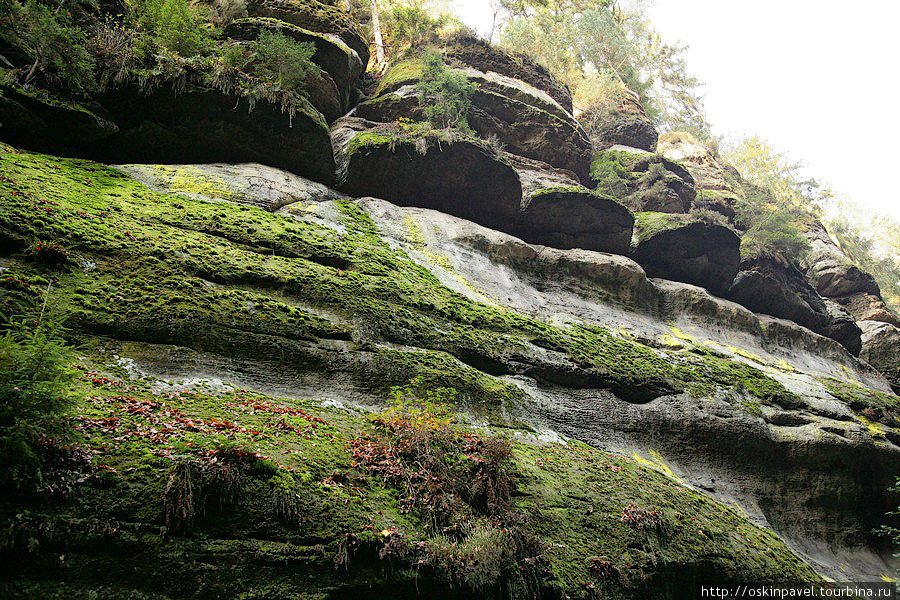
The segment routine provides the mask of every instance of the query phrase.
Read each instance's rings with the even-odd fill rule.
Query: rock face
[[[695,183],[697,194],[693,207],[717,212],[732,221],[735,215],[735,203],[740,196],[735,182],[740,177],[734,169],[726,165],[700,141],[687,132],[672,132],[661,135],[657,150],[660,155],[681,165],[689,171]]]
[[[839,248],[832,240],[820,221],[811,221],[802,233],[810,243],[811,249],[804,261],[808,279],[814,288],[824,297],[829,298],[840,304],[857,320],[881,321],[900,326],[900,318],[889,309],[882,300],[879,287],[872,275],[858,268]]]
[[[648,278],[639,264],[624,256],[527,244],[517,237],[435,210],[324,192],[268,212],[304,182],[271,170],[240,166],[257,187],[242,189],[220,165],[191,166],[205,176],[180,189],[177,176],[153,178],[153,189],[103,164],[23,153],[3,146],[0,164],[0,312],[8,314],[46,288],[47,270],[27,248],[31,240],[49,240],[67,250],[72,263],[55,273],[51,299],[67,302],[73,333],[86,342],[73,421],[101,468],[34,513],[10,485],[1,490],[0,520],[15,529],[9,573],[0,573],[0,595],[17,597],[76,589],[151,597],[233,597],[250,589],[338,597],[484,597],[485,590],[453,588],[439,567],[422,568],[418,548],[436,549],[428,514],[409,509],[401,488],[361,462],[381,433],[368,416],[387,407],[393,390],[450,403],[469,448],[450,457],[477,470],[481,453],[477,436],[508,436],[507,471],[515,476],[516,528],[550,551],[539,559],[515,554],[516,540],[497,528],[475,536],[463,532],[454,550],[487,547],[514,563],[506,572],[512,596],[525,595],[524,571],[547,598],[578,597],[604,564],[622,575],[600,582],[609,597],[644,598],[709,577],[719,581],[877,580],[892,573],[897,560],[871,533],[897,501],[887,490],[900,470],[900,435],[889,409],[898,401],[883,378],[836,343],[789,321],[762,316],[689,284]],[[185,524],[181,489],[217,490],[224,470],[230,493],[187,504],[195,519]],[[374,130],[350,120],[335,146]],[[464,506],[489,524],[481,504]],[[157,169],[127,167],[148,180]],[[60,543],[59,531],[77,537],[78,543]],[[406,550],[386,563],[386,554],[398,546]],[[60,555],[83,569],[60,567]]]
[[[671,213],[688,213],[696,195],[693,178],[685,168],[670,160],[642,150],[620,146],[615,146],[608,149],[595,153],[591,165],[591,178],[596,190],[619,199],[631,210],[637,212],[649,211]]]
[[[858,322],[862,332],[862,349],[860,357],[882,373],[887,378],[895,392],[900,394],[900,328],[888,323],[877,321],[863,321]]]
[[[728,291],[740,265],[740,237],[730,228],[719,224],[702,221],[686,215],[677,215],[655,212],[638,212],[636,216],[632,256],[647,272],[650,277],[657,277],[694,284],[708,289],[716,295],[722,295]]]
[[[195,61],[158,55],[156,66],[129,73],[123,80],[79,103],[57,101],[5,85],[0,106],[0,138],[34,150],[116,162],[147,161],[157,163],[256,162],[291,171],[324,183],[334,183],[335,166],[327,123],[345,113],[354,98],[357,81],[368,58],[368,45],[344,11],[324,3],[269,0],[247,3],[243,15],[224,28],[229,40],[253,40],[264,29],[278,29],[296,40],[312,42],[317,50],[312,59],[322,70],[308,76],[301,96],[281,92],[252,75],[213,60]],[[234,10],[235,4],[213,3],[218,10]]]
[[[630,244],[634,219],[630,212],[614,199],[595,193],[579,184],[573,173],[554,169],[547,164],[507,154],[507,159],[514,165],[522,185],[522,205],[518,221],[512,231],[519,237],[527,242],[565,249],[576,248],[621,254],[626,254]]]
[[[0,88],[0,136],[9,143],[60,154],[67,154],[87,144],[99,142],[116,133],[118,127],[102,107],[92,104],[65,103],[44,98],[3,84]]]
[[[522,82],[549,95],[566,112],[571,114],[573,110],[571,93],[568,89],[557,82],[546,69],[525,56],[508,53],[475,36],[459,35],[453,37],[445,44],[444,53],[445,59],[452,64],[471,67],[485,73],[493,72]]]
[[[741,262],[740,270],[727,294],[728,298],[758,312],[790,320],[841,343],[854,355],[858,355],[861,349],[860,332],[849,317],[834,303],[828,305],[808,283],[803,275],[795,268],[769,257],[746,258]]]
[[[568,111],[544,91],[520,80],[491,71],[482,71],[470,66],[461,66],[452,70],[463,75],[476,86],[468,119],[469,124],[480,137],[497,139],[511,153],[548,163],[555,167],[571,170],[582,180],[586,180],[591,158],[591,143],[585,132]],[[415,87],[421,76],[423,65],[421,55],[410,55],[396,62],[383,78],[376,97],[361,104],[355,110],[354,115],[373,121],[390,122],[402,118],[422,120],[424,116]]]
[[[657,130],[638,102],[630,98],[626,98],[621,105],[613,109],[595,109],[584,112],[579,115],[579,120],[585,128],[596,150],[603,150],[615,146],[631,147],[651,152],[656,152],[659,136]]]
[[[482,141],[470,137],[453,140],[442,137],[440,133],[418,136],[407,135],[400,128],[381,125],[352,116],[336,121],[332,129],[332,138],[339,165],[340,188],[351,195],[362,196],[377,194],[399,205],[431,208],[499,229],[508,228],[516,222],[521,201],[521,185],[516,172],[506,159]]]

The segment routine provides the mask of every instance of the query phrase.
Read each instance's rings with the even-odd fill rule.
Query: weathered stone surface
[[[639,103],[627,97],[622,104],[612,109],[595,109],[586,111],[580,114],[578,118],[588,133],[595,150],[602,150],[618,145],[635,148],[656,153],[659,135],[652,122],[643,110]]]
[[[499,229],[509,229],[516,221],[521,201],[521,185],[516,172],[506,159],[480,140],[464,136],[454,140],[446,139],[444,132],[434,132],[427,135],[409,136],[399,128],[382,125],[353,117],[346,117],[336,122],[332,129],[332,138],[339,165],[340,189],[355,196],[378,195],[398,205],[431,208]]]
[[[312,59],[330,78],[338,90],[341,109],[345,112],[349,105],[352,87],[363,71],[365,66],[357,52],[344,43],[337,35],[313,31],[272,18],[255,17],[237,19],[228,24],[225,29],[225,34],[231,39],[250,41],[255,40],[262,31],[277,31],[298,42],[312,43],[316,50]],[[325,88],[327,84],[321,84],[317,89]],[[340,115],[335,115],[330,121]]]
[[[494,72],[483,72],[471,67],[460,67],[452,71],[465,75],[476,87],[468,120],[470,126],[482,138],[495,138],[511,153],[548,163],[556,167],[571,170],[583,181],[587,180],[591,155],[591,143],[586,133],[575,119],[548,94],[528,84]],[[394,64],[383,79],[378,96],[357,106],[354,112],[356,116],[375,121],[390,122],[402,117],[420,121],[425,117],[414,85],[419,79],[422,72],[421,56],[408,56]]]
[[[892,324],[876,321],[859,321],[858,324],[862,332],[862,349],[860,357],[882,373],[890,383],[895,393],[900,394],[900,328]]]
[[[247,0],[246,5],[246,14],[241,16],[272,18],[312,31],[336,35],[358,55],[363,65],[367,65],[369,58],[369,44],[366,38],[359,30],[357,25],[347,12],[335,6],[315,0]]]
[[[521,213],[513,231],[525,241],[564,249],[576,248],[621,254],[626,254],[630,244],[634,219],[628,210],[614,199],[595,193],[579,184],[573,173],[555,169],[544,163],[507,154],[507,158],[515,167],[522,185],[522,200]]]
[[[460,35],[449,38],[444,49],[444,57],[448,62],[471,67],[483,72],[494,72],[526,83],[546,93],[569,113],[573,111],[571,94],[568,89],[555,81],[549,71],[526,56],[508,53],[475,36]]]
[[[690,283],[704,287],[718,295],[724,294],[729,288],[738,270],[740,262],[740,238],[733,230],[725,226],[696,219],[686,215],[678,215],[655,212],[640,212],[635,215],[635,232],[632,250],[632,257],[644,267],[649,276]]]
[[[155,190],[184,194],[207,199],[222,200],[255,206],[271,212],[295,203],[307,204],[338,200],[342,195],[324,185],[282,170],[259,164],[220,164],[168,165],[129,164],[116,166]]]
[[[834,305],[829,309],[825,302],[806,280],[802,273],[795,268],[769,257],[746,258],[741,262],[740,270],[727,294],[728,298],[758,312],[793,321],[819,334],[831,337],[842,344],[854,355],[858,355],[861,346],[859,328],[849,325],[848,318],[838,314]]]
[[[643,150],[621,146],[615,146],[608,149],[595,153],[591,165],[591,178],[597,191],[613,196],[621,201],[630,209],[636,212],[650,211],[672,213],[688,213],[696,194],[693,178],[685,168],[670,160]]]
[[[0,140],[30,149],[49,153],[68,154],[89,143],[105,139],[119,131],[111,116],[101,107],[93,103],[80,104],[63,102],[43,97],[3,84],[0,88]]]

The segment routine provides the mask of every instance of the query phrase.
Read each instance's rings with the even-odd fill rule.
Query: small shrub
[[[438,536],[428,542],[425,563],[433,568],[452,584],[457,587],[466,587],[473,591],[486,594],[497,589],[500,581],[515,569],[515,561],[507,535],[499,528],[481,523],[474,526],[460,542],[445,536]]]
[[[59,452],[58,445],[47,437],[44,432],[54,430],[60,417],[71,402],[68,390],[74,375],[70,365],[73,358],[72,350],[63,339],[65,317],[48,311],[45,305],[25,316],[10,320],[6,325],[6,331],[0,339],[0,464],[7,480],[17,487],[34,487],[41,484],[46,472],[65,462],[65,452]]]
[[[659,532],[665,529],[665,525],[662,516],[657,510],[653,509],[641,508],[634,504],[628,504],[623,510],[620,521],[630,527],[644,531],[655,531]]]
[[[97,60],[98,84],[100,89],[104,89],[111,84],[118,84],[124,81],[128,75],[130,70],[138,65],[141,57],[136,46],[136,32],[111,18],[107,17],[96,22],[92,29],[88,47]]]
[[[153,35],[154,41],[161,47],[185,57],[189,57],[204,54],[212,48],[212,38],[210,32],[201,25],[200,20],[186,0],[144,0],[139,9],[139,24]]]
[[[241,499],[246,483],[248,472],[253,464],[258,460],[257,455],[238,446],[230,446],[210,451],[201,459],[187,459],[177,462],[167,481],[164,493],[164,514],[166,527],[172,531],[179,532],[189,531],[198,517],[202,516],[210,506],[221,509],[236,505]]]
[[[62,246],[51,242],[37,241],[31,248],[29,253],[36,261],[42,265],[55,268],[59,268],[68,262],[69,258],[68,253]]]
[[[390,31],[390,39],[396,49],[402,46],[421,47],[437,39],[436,32],[448,22],[448,18],[445,14],[434,18],[426,9],[416,6],[404,6],[400,5],[393,8],[388,15],[387,26]]]
[[[725,226],[729,225],[727,218],[721,213],[705,208],[693,208],[690,212],[691,216],[705,223]]]
[[[425,116],[433,127],[445,129],[455,128],[465,132],[472,133],[467,120],[475,87],[463,74],[449,71],[444,64],[440,54],[433,52],[426,52],[424,59],[424,69],[417,86],[420,104],[424,109]]]
[[[318,67],[311,60],[316,51],[314,45],[310,42],[297,42],[279,32],[263,31],[253,44],[256,72],[260,77],[277,83],[282,89],[298,91],[302,91],[307,77],[318,71]]]

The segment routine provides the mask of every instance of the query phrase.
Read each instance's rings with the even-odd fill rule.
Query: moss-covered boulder
[[[335,152],[338,158],[340,189],[354,196],[377,196],[402,206],[415,206],[430,208],[498,229],[507,229],[515,223],[521,201],[521,184],[513,167],[497,149],[474,137],[447,131],[411,132],[401,127],[375,123],[354,117],[347,117],[336,122],[332,128],[332,136]]]
[[[581,113],[578,118],[589,135],[595,150],[603,150],[617,145],[635,148],[656,153],[659,135],[653,123],[638,102],[630,98],[625,98],[622,103],[613,107],[606,107],[589,109]]]
[[[685,168],[675,162],[652,153],[633,148],[615,146],[594,154],[591,165],[591,179],[596,191],[616,197],[630,209],[636,212],[688,213],[696,195],[693,177]]]
[[[566,109],[546,93],[521,80],[493,72],[486,72],[467,66],[452,68],[455,73],[463,74],[475,87],[468,122],[477,135],[483,138],[496,138],[511,153],[548,163],[556,167],[571,170],[583,181],[587,180],[591,155],[591,143],[585,131]],[[377,97],[356,106],[355,115],[374,121],[389,122],[402,118],[422,121],[424,115],[415,86],[422,74],[423,64],[421,54],[411,53],[396,61],[382,79]]]
[[[649,277],[656,277],[689,283],[707,288],[716,295],[722,295],[729,289],[740,265],[740,238],[732,229],[724,225],[699,219],[688,215],[680,215],[657,212],[640,212],[635,214],[635,232],[632,249],[632,256],[647,272]]]
[[[861,330],[862,349],[860,353],[860,357],[882,373],[887,378],[895,392],[900,394],[900,328],[894,325],[878,321],[859,321],[858,324]]]
[[[82,103],[59,101],[37,91],[6,85],[0,85],[0,138],[26,148],[68,155],[88,144],[99,142],[116,133],[119,129],[112,117],[101,107],[92,102]]]
[[[797,268],[771,256],[763,255],[743,258],[737,275],[726,297],[757,312],[793,321],[815,332],[838,341],[852,354],[858,355],[861,348],[860,329],[834,305],[829,308],[825,301],[807,281],[805,277]]]
[[[240,16],[272,18],[315,32],[335,35],[357,54],[364,66],[369,61],[369,44],[367,39],[359,29],[358,25],[345,10],[330,3],[320,2],[316,0],[247,0],[245,14]],[[217,0],[223,4],[223,0]]]
[[[555,169],[544,163],[507,154],[509,160],[515,167],[522,185],[522,201],[521,212],[515,228],[515,234],[526,242],[566,249],[575,248],[621,254],[626,254],[630,244],[634,219],[630,212],[613,198],[596,193],[580,185],[572,173]]]
[[[357,52],[344,43],[337,35],[321,33],[290,24],[273,18],[254,17],[234,20],[226,26],[225,33],[228,37],[237,40],[255,40],[262,31],[277,31],[298,42],[312,43],[315,47],[315,53],[311,60],[322,69],[334,83],[338,92],[341,109],[345,113],[351,100],[351,89],[362,72],[366,68]]]

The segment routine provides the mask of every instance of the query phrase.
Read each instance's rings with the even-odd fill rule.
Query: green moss
[[[429,571],[415,568],[415,556],[390,562],[378,558],[387,531],[396,531],[411,548],[430,539],[429,524],[404,508],[397,491],[386,486],[381,477],[355,466],[347,441],[373,433],[371,422],[357,413],[323,406],[316,400],[274,398],[242,390],[218,393],[199,391],[157,395],[150,391],[150,380],[123,380],[96,372],[104,365],[88,363],[76,388],[80,403],[72,419],[81,445],[91,449],[98,474],[77,484],[67,498],[47,502],[24,514],[10,489],[0,494],[0,519],[10,532],[8,565],[17,578],[0,578],[0,591],[64,593],[67,589],[136,597],[266,597],[299,598],[351,596],[362,589],[391,591],[405,598],[447,590]],[[539,444],[524,432],[512,440],[512,472],[517,488],[512,507],[528,517],[529,531],[541,541],[550,570],[542,582],[547,590],[575,596],[587,580],[615,597],[640,598],[656,585],[683,581],[685,572],[703,576],[711,568],[719,580],[817,580],[817,576],[772,533],[754,526],[741,514],[636,461],[596,450],[580,443]],[[190,532],[166,531],[163,515],[168,480],[179,461],[203,461],[223,450],[253,452],[264,458],[249,458],[236,501],[222,504],[212,498]],[[658,513],[658,525],[649,531],[623,523],[622,514],[629,505]],[[621,576],[599,581],[589,569],[591,557],[607,556]],[[350,541],[347,567],[335,570],[336,558]],[[463,433],[476,433],[470,427],[458,426]]]
[[[417,82],[421,77],[425,67],[423,55],[419,53],[408,53],[396,59],[382,79],[377,90],[376,95],[380,95],[386,91],[392,91],[403,85]]]
[[[874,390],[855,383],[830,377],[820,379],[830,394],[848,405],[859,415],[871,421],[875,421],[896,428],[900,428],[900,397],[891,393]]]
[[[635,228],[637,235],[639,241],[644,241],[662,232],[677,229],[696,220],[687,215],[646,211],[644,212],[635,212]]]
[[[632,187],[639,175],[632,172],[633,165],[644,155],[618,150],[604,150],[594,154],[591,164],[590,175],[595,184],[595,189],[616,198],[623,198],[632,192]]]
[[[584,194],[591,193],[587,189],[580,186],[551,186],[553,187],[542,188],[534,192],[529,196],[533,200],[539,200],[543,198],[550,198],[557,195],[574,194]]]
[[[404,368],[383,370],[401,383],[423,370],[427,375],[444,369],[473,402],[495,404],[518,397],[518,392],[496,378],[500,374],[522,374],[565,383],[576,366],[576,377],[638,401],[681,391],[710,394],[718,388],[754,395],[762,402],[796,402],[783,387],[757,369],[716,356],[699,361],[694,353],[654,349],[600,327],[557,327],[489,304],[476,302],[442,285],[435,275],[399,250],[386,245],[368,215],[352,200],[339,203],[346,232],[255,208],[155,192],[118,171],[89,162],[8,151],[2,154],[0,234],[13,249],[0,282],[0,310],[13,314],[53,278],[52,299],[71,313],[72,335],[83,341],[99,334],[119,339],[173,344],[235,356],[282,361],[299,371],[369,373],[370,369],[326,349],[337,343],[368,350],[394,344],[432,352],[378,355],[400,357]],[[46,273],[22,251],[37,238],[63,245],[73,260],[63,272]],[[534,345],[555,352],[561,365],[556,371],[534,362]],[[389,377],[383,376],[377,385],[390,385]]]

